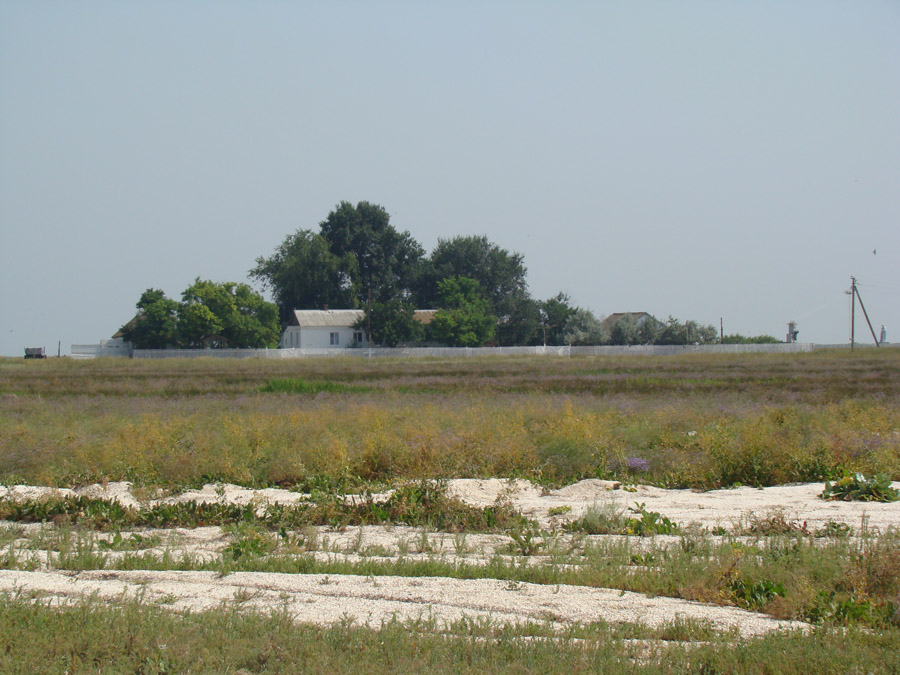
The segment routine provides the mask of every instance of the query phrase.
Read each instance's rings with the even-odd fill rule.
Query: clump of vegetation
[[[284,393],[314,395],[324,392],[329,393],[362,393],[371,391],[371,388],[357,385],[350,385],[338,382],[320,381],[310,381],[298,378],[280,378],[269,381],[258,390],[263,393]]]
[[[260,507],[253,504],[234,504],[222,502],[198,502],[192,501],[158,504],[146,509],[134,509],[113,501],[79,496],[28,500],[0,499],[0,519],[16,522],[50,522],[60,524],[83,524],[99,530],[117,530],[134,527],[198,527],[214,525],[256,524],[267,529],[299,529],[311,525],[326,525],[337,528],[353,525],[380,524],[403,524],[413,526],[426,526],[444,531],[501,531],[519,523],[521,517],[510,506],[501,504],[478,508],[448,496],[444,485],[429,480],[398,486],[386,501],[378,502],[369,493],[356,500],[347,500],[342,493],[315,493],[311,501],[294,505],[270,504]]]
[[[579,518],[567,524],[567,529],[574,532],[583,532],[590,535],[613,534],[619,534],[624,531],[627,521],[624,515],[626,509],[611,500],[606,500],[599,503],[595,503],[586,509],[585,513]]]
[[[762,608],[770,601],[776,597],[784,597],[786,593],[783,583],[760,579],[750,582],[738,577],[729,584],[729,591],[732,599],[738,606],[754,610],[758,610]]]
[[[566,526],[570,531],[581,532],[592,535],[607,534],[620,534],[646,536],[677,533],[678,525],[670,519],[655,511],[648,511],[644,503],[637,504],[628,510],[636,515],[627,519],[625,515],[625,509],[611,501],[600,504],[595,504],[588,508],[582,517],[571,522]]]
[[[882,502],[893,502],[900,499],[900,492],[891,486],[891,482],[888,476],[881,474],[871,477],[858,472],[852,475],[846,476],[833,483],[825,482],[825,488],[820,497],[826,500],[853,501]]]
[[[624,534],[630,534],[642,536],[649,536],[659,534],[674,534],[678,529],[678,525],[667,517],[663,516],[658,512],[650,511],[647,510],[644,503],[640,503],[630,510],[638,516],[629,519],[625,525]]]

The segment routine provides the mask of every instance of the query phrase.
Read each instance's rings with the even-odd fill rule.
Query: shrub
[[[868,477],[858,472],[850,476],[846,476],[834,483],[826,482],[824,491],[820,495],[821,499],[829,500],[856,501],[893,502],[900,499],[900,492],[891,486],[890,480],[886,475],[880,474],[873,477]]]

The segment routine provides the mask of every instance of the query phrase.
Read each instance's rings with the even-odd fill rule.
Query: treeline
[[[280,329],[277,306],[265,300],[248,285],[230,282],[219,283],[198,279],[184,291],[180,302],[168,298],[162,290],[150,288],[145,291],[136,304],[138,311],[137,315],[120,329],[119,334],[138,348],[165,348],[170,347],[193,348],[248,348],[276,346],[280,337]]]
[[[439,241],[429,256],[408,231],[397,231],[384,207],[364,201],[354,205],[344,200],[320,223],[318,231],[301,229],[287,236],[269,257],[259,257],[249,276],[272,293],[274,303],[269,303],[245,284],[197,281],[183,293],[180,303],[165,297],[161,290],[147,289],[137,304],[139,314],[120,331],[138,347],[195,346],[263,347],[277,345],[280,330],[295,309],[364,309],[366,314],[357,327],[371,332],[369,342],[385,346],[429,342],[458,346],[502,345],[677,344],[718,342],[715,328],[669,318],[665,323],[647,315],[626,315],[613,323],[596,318],[588,309],[573,306],[564,292],[545,300],[530,297],[523,255],[505,250],[483,236],[457,236]],[[438,309],[426,327],[414,319],[415,309]]]

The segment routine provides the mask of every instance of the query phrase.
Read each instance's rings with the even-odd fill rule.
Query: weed
[[[858,472],[852,475],[845,476],[834,483],[826,482],[824,491],[820,495],[821,499],[830,500],[882,502],[893,502],[900,499],[900,491],[892,487],[888,476],[881,474],[870,477]]]
[[[547,550],[547,533],[541,530],[536,522],[523,520],[519,525],[510,529],[509,534],[512,540],[509,550],[519,555],[526,556],[531,556]]]
[[[309,395],[315,395],[323,392],[332,393],[364,393],[372,390],[373,388],[336,382],[322,381],[309,381],[297,378],[281,378],[269,381],[258,390],[262,393],[285,393]]]
[[[763,608],[767,603],[776,597],[785,597],[785,589],[783,584],[764,579],[748,582],[741,577],[732,581],[728,587],[732,601],[742,607],[755,610]]]
[[[454,533],[453,545],[456,555],[463,556],[471,552],[470,548],[467,544],[467,534],[464,532]]]
[[[625,525],[624,533],[643,536],[647,536],[659,534],[670,534],[675,533],[678,529],[678,525],[666,517],[657,512],[647,511],[644,503],[636,504],[634,508],[629,509],[640,517],[636,518],[630,518]]]
[[[148,534],[144,535],[137,533],[133,533],[123,538],[121,531],[116,531],[111,539],[102,539],[97,542],[99,550],[120,551],[134,551],[157,547],[161,542],[161,536],[154,534]]]
[[[627,521],[624,516],[625,508],[618,505],[611,500],[605,500],[601,502],[596,502],[587,509],[582,517],[568,524],[566,528],[572,531],[579,531],[590,535],[607,534],[618,534],[624,531]]]
[[[820,538],[829,537],[850,537],[853,533],[853,528],[845,523],[828,520],[822,527],[817,529],[814,534],[815,536]]]
[[[809,534],[806,523],[799,523],[789,518],[782,509],[774,509],[763,515],[751,514],[745,524],[740,525],[737,529],[740,533],[761,536],[767,536],[787,534]]]
[[[249,557],[261,557],[269,554],[277,547],[277,542],[273,536],[253,525],[240,525],[230,528],[234,539],[223,549],[223,556],[228,559],[237,560]]]

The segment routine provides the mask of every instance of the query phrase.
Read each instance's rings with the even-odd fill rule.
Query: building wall
[[[285,348],[348,348],[352,346],[367,346],[364,339],[361,344],[354,341],[354,334],[358,332],[351,327],[339,326],[316,326],[312,327],[288,326],[282,337],[281,346]],[[331,333],[337,333],[337,344],[332,344]]]

